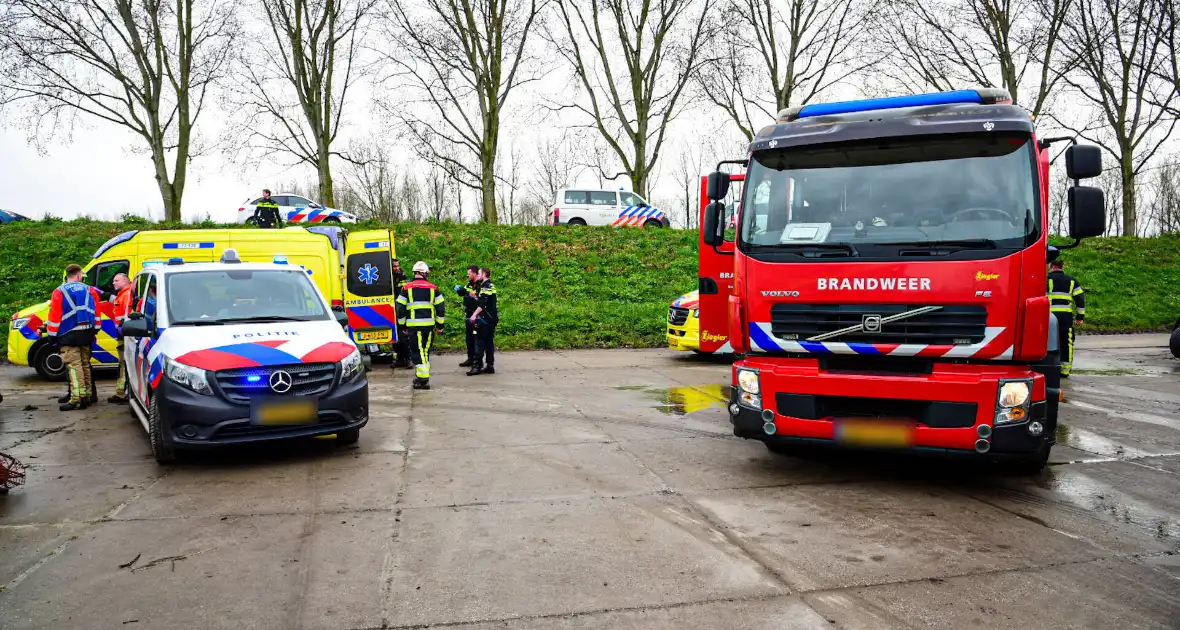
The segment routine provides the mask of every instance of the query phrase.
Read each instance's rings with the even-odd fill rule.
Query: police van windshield
[[[166,275],[166,294],[170,325],[211,325],[241,322],[292,321],[317,321],[330,319],[316,288],[302,271],[263,270],[217,270],[177,273]]]
[[[754,152],[747,174],[739,243],[744,251],[822,252],[824,256],[894,256],[900,251],[939,248],[951,250],[984,249],[1020,249],[1036,241],[1040,227],[1036,162],[1031,139],[1027,135],[995,134],[894,139]]]

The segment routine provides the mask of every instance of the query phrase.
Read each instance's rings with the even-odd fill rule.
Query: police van
[[[133,279],[133,311],[122,327],[131,409],[147,432],[155,459],[163,465],[174,462],[178,451],[289,438],[334,434],[340,443],[355,443],[369,416],[368,385],[360,352],[345,330],[348,315],[334,310],[303,269],[278,256],[273,263],[244,263],[233,249],[227,249],[218,263],[189,263],[180,258],[150,263]]]
[[[104,292],[111,292],[113,278],[120,272],[132,277],[146,265],[179,258],[186,262],[214,262],[225,248],[233,248],[244,262],[271,262],[277,255],[302,268],[335,310],[348,314],[349,334],[366,354],[377,354],[381,345],[393,344],[396,334],[391,258],[395,255],[393,235],[389,230],[349,231],[339,226],[312,226],[267,230],[186,230],[130,231],[116,235],[100,246],[84,269],[84,282]],[[64,381],[67,370],[52,340],[40,332],[48,318],[49,302],[43,302],[23,309],[12,315],[8,339],[8,360],[13,364],[33,367],[46,380]],[[116,352],[118,329],[113,320],[113,304],[104,301],[98,305],[101,322],[92,349],[92,365],[97,368],[117,368]]]
[[[635,193],[622,190],[586,189],[563,188],[557,191],[554,206],[549,210],[548,221],[549,225],[633,227],[656,228],[669,227],[670,221],[667,215]]]

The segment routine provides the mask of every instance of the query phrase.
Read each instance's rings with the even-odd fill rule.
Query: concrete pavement
[[[0,448],[29,464],[29,483],[0,501],[0,628],[568,628],[1095,627],[1174,627],[1180,613],[1180,366],[1152,336],[1082,337],[1052,466],[1040,477],[1022,478],[946,462],[848,454],[825,454],[799,458],[771,455],[758,443],[733,438],[721,401],[729,374],[726,363],[661,350],[504,353],[495,376],[466,378],[451,357],[438,357],[431,392],[410,392],[411,372],[377,367],[371,377],[374,414],[357,447],[340,448],[325,440],[224,452],[165,469],[154,464],[139,424],[123,408],[107,405],[62,415],[52,400],[61,390],[11,366],[0,369]]]

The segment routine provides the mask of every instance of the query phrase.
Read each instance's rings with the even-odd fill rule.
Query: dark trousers
[[[409,365],[410,361],[409,340],[409,333],[403,329],[397,332],[397,339],[392,346],[396,357],[395,362],[398,364]]]
[[[465,319],[465,336],[467,355],[468,361],[475,361],[477,356],[476,351],[477,346],[475,325],[470,320],[470,314]]]
[[[1074,315],[1071,313],[1059,312],[1055,312],[1054,315],[1057,319],[1058,325],[1058,336],[1059,352],[1061,363],[1061,371],[1062,375],[1069,375],[1072,369],[1074,349]]]
[[[476,345],[474,363],[476,365],[486,367],[494,367],[494,361],[495,349],[494,340],[496,323],[486,323],[481,320],[476,327]]]

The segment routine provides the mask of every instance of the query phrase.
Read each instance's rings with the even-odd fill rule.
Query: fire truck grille
[[[690,310],[686,308],[673,307],[669,309],[668,323],[672,325],[677,325],[677,326],[685,324],[689,316]]]
[[[880,325],[879,330],[874,332],[859,331],[845,333],[825,340],[835,342],[943,345],[968,345],[981,342],[985,336],[987,320],[987,308],[977,305],[954,305]],[[780,339],[804,341],[816,336],[864,323],[866,319],[883,318],[928,306],[889,304],[874,305],[854,304],[848,305],[826,304],[775,304],[771,310],[771,326],[773,334]]]

